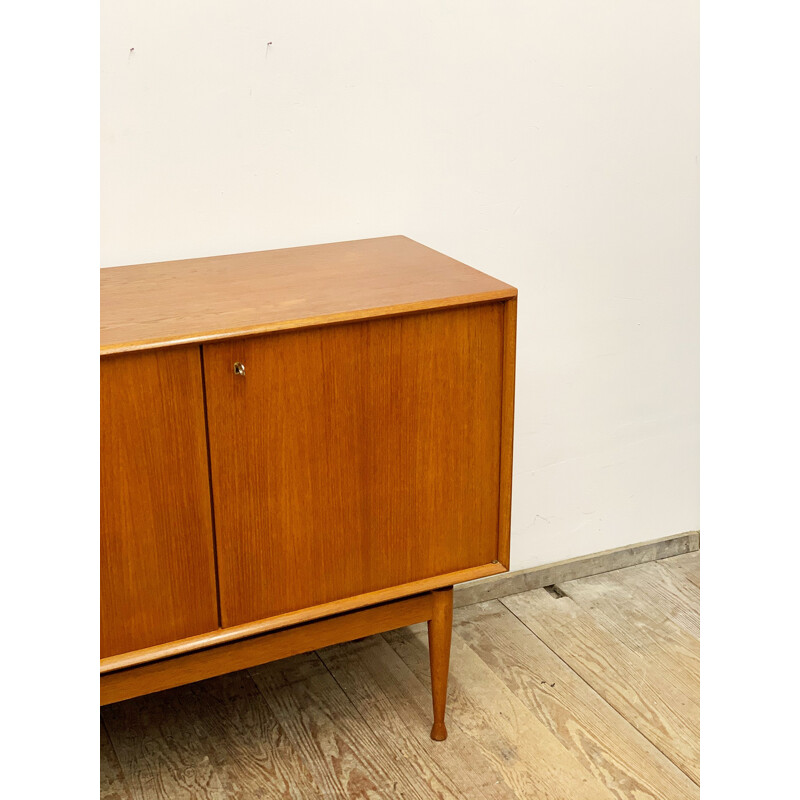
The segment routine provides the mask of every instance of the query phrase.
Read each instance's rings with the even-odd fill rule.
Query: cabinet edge
[[[500,458],[498,520],[498,560],[508,568],[510,560],[511,510],[512,478],[513,472],[513,446],[516,354],[517,298],[513,296],[504,303],[503,358],[500,433]]]
[[[253,622],[222,629],[212,632],[139,650],[107,657],[100,660],[100,675],[222,644],[314,620],[456,584],[505,572],[508,568],[505,563],[493,562],[355,596]]]
[[[203,332],[141,340],[123,341],[101,344],[100,357],[124,353],[183,345],[196,344],[308,328],[322,327],[351,322],[361,322],[388,317],[442,310],[464,306],[498,302],[515,301],[517,294],[515,287],[496,291],[470,295],[464,295],[375,308],[359,309],[321,316],[278,321],[244,327]]]
[[[132,667],[100,675],[100,705],[104,705],[262,664],[301,653],[431,619],[434,612],[434,596],[443,590],[435,590],[333,616],[227,643],[218,646]],[[452,587],[448,587],[450,598],[452,603]]]

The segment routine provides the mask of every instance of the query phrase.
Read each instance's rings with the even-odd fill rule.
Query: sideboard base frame
[[[100,704],[105,705],[217,676],[352,640],[427,621],[428,625],[434,721],[431,735],[436,741],[447,737],[444,719],[449,663],[453,600],[453,590],[450,586],[409,597],[305,623],[241,640],[101,675],[100,686]]]
[[[421,594],[437,589],[508,571],[507,563],[492,562],[488,564],[435,576],[417,581],[339,600],[324,604],[241,625],[224,628],[196,636],[100,659],[100,675],[166,659],[194,651],[202,651],[235,641],[253,637],[271,631],[283,630],[309,621],[337,616],[357,609],[385,604],[389,601]]]

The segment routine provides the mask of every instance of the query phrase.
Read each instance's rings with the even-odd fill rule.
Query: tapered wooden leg
[[[448,738],[444,720],[447,694],[453,611],[453,588],[448,588],[433,591],[433,617],[428,622],[428,630],[434,722],[431,732],[431,738],[439,742]]]

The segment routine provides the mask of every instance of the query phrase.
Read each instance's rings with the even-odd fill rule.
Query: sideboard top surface
[[[516,297],[517,289],[401,235],[294,248],[108,268],[101,269],[101,355],[357,320]]]

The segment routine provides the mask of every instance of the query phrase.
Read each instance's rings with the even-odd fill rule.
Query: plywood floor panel
[[[422,682],[381,636],[373,636],[360,641],[323,649],[319,654],[329,670],[365,719],[375,735],[385,741],[391,741],[400,754],[417,762],[429,758],[443,775],[448,777],[464,797],[487,800],[504,800],[509,797],[509,787],[503,783],[502,775],[487,762],[476,759],[474,750],[453,717],[447,722],[451,735],[445,748],[430,739],[431,711],[430,687]]]
[[[700,634],[699,587],[682,575],[679,569],[675,569],[656,561],[560,585],[565,590],[573,584],[583,592],[592,587],[607,594],[623,611],[626,606],[621,601],[630,599],[634,602],[658,609],[664,617],[697,640]],[[653,615],[653,622],[648,626],[651,630],[658,631],[657,615]],[[686,555],[693,556],[696,562],[696,553]]]
[[[591,614],[595,620],[632,651],[658,663],[665,675],[669,675],[687,699],[699,709],[699,680],[700,654],[699,639],[674,622],[672,617],[658,606],[638,584],[645,583],[649,576],[641,566],[562,584],[558,587]],[[623,572],[633,573],[621,578],[617,576]]]
[[[693,552],[656,562],[659,568],[672,572],[682,578],[681,585],[687,587],[687,582],[693,584],[699,591],[700,585],[700,556],[699,551]]]
[[[496,600],[467,607],[456,612],[454,625],[459,634],[505,684],[581,762],[584,766],[620,800],[699,798],[699,788],[634,727],[624,719],[560,658]]]
[[[302,800],[319,797],[319,792],[303,762],[288,742],[285,734],[247,673],[242,671],[207,681],[108,706],[103,709],[103,716],[121,762],[132,800],[156,798],[212,798],[216,800],[238,797]]]
[[[448,707],[451,719],[456,719],[463,734],[470,737],[477,753],[494,765],[516,796],[549,799],[561,798],[607,800],[613,796],[581,763],[574,753],[563,745],[531,711],[480,658],[455,631],[452,642],[450,685]],[[418,625],[382,634],[422,681],[427,677],[427,646],[424,626]]]
[[[316,654],[310,653],[289,659],[303,675],[302,681],[285,682],[286,663],[274,663],[250,670],[253,678],[294,745],[302,753],[325,797],[369,798],[398,796],[412,800],[460,800],[461,796],[447,780],[443,780],[425,759],[418,759],[416,764],[397,757],[394,747],[386,746],[392,741],[377,737]]]
[[[125,778],[115,752],[105,729],[105,725],[101,719],[100,728],[100,800],[132,800],[126,784]]]
[[[656,747],[699,784],[699,707],[675,682],[673,678],[651,654],[634,650],[604,623],[603,619],[568,596],[558,597],[543,589],[503,598],[501,602],[619,713],[646,736]]]

